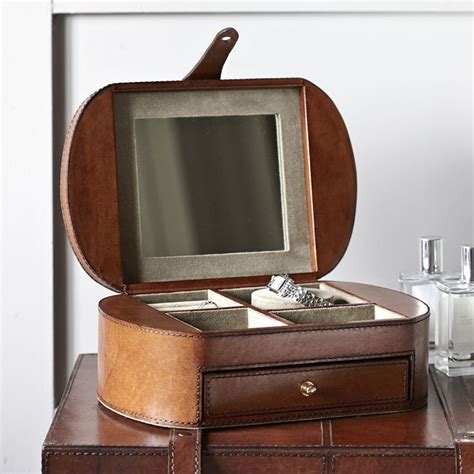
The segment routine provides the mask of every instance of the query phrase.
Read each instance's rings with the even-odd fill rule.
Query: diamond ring
[[[273,292],[284,298],[288,298],[309,308],[318,307],[324,307],[333,305],[329,300],[319,297],[310,291],[305,289],[298,285],[287,275],[277,275],[272,277],[270,282],[267,286],[268,289]]]
[[[214,308],[218,308],[218,305],[214,302],[210,300],[205,300],[207,301],[203,301],[198,308],[198,310],[204,309],[205,308],[209,305]]]

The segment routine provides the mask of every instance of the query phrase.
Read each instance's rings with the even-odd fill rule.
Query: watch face
[[[291,278],[290,280],[288,276],[277,275],[279,276],[272,276],[270,283],[268,284],[268,288],[272,291],[276,293],[280,293],[286,283],[291,282]]]

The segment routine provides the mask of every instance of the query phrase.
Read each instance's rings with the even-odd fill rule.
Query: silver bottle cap
[[[462,245],[461,248],[461,281],[464,283],[469,283],[474,282],[474,247],[469,245]]]
[[[424,236],[420,238],[420,260],[421,272],[425,274],[437,274],[443,272],[443,238],[439,236]]]

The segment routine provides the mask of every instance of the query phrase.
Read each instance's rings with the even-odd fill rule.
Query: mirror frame
[[[299,185],[305,181],[305,163],[303,142],[306,138],[301,116],[298,88],[247,89],[226,90],[145,92],[115,92],[114,97],[114,112],[116,123],[116,150],[122,257],[122,265],[125,282],[144,282],[182,280],[198,280],[204,277],[211,278],[254,276],[264,274],[308,272],[317,270],[317,261],[310,251],[310,242],[314,237],[314,226],[309,224],[307,204],[310,200],[307,187]],[[277,161],[280,196],[279,206],[281,210],[283,245],[280,249],[255,251],[159,256],[146,256],[141,253],[141,224],[139,204],[138,161],[134,119],[138,118],[197,117],[221,117],[231,115],[236,116],[269,115],[276,117],[276,144],[278,150]],[[159,196],[162,204],[169,200],[169,196]],[[241,228],[238,232],[252,232],[247,228]],[[213,201],[209,200],[208,207],[212,209]]]
[[[304,79],[213,80],[112,84],[95,93],[80,107],[69,128],[64,149],[61,173],[61,202],[67,234],[78,260],[89,275],[105,287],[130,294],[221,287],[257,286],[267,283],[270,275],[263,275],[223,278],[207,278],[188,280],[125,283],[123,272],[120,240],[113,97],[115,93],[123,91],[171,91],[220,89],[297,88],[299,92],[302,127],[305,134],[303,142],[305,161],[305,186],[307,190],[307,207],[310,236],[311,271],[291,274],[297,282],[313,281],[330,272],[341,259],[348,245],[353,227],[356,204],[356,174],[352,149],[345,125],[337,109],[329,97],[320,89]]]

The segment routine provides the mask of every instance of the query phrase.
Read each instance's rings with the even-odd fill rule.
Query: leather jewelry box
[[[407,411],[424,406],[427,393],[428,307],[419,300],[392,290],[363,284],[319,281],[342,259],[352,233],[356,202],[356,173],[349,137],[341,116],[329,96],[305,79],[278,79],[220,80],[221,70],[239,35],[231,28],[219,33],[192,72],[183,81],[111,84],[92,95],[79,107],[66,137],[61,174],[61,200],[67,236],[84,270],[97,282],[120,293],[99,302],[98,400],[106,407],[126,417],[146,423],[170,427],[204,428]],[[287,273],[301,286],[332,301],[330,306],[310,308],[281,299],[270,304],[262,297],[272,275]]]

